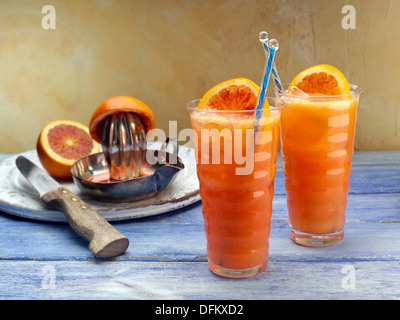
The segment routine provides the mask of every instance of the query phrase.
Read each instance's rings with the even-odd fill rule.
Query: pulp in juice
[[[339,232],[344,226],[353,148],[358,98],[350,98],[346,96],[333,99],[316,98],[304,99],[284,99],[285,104],[282,109],[281,142],[289,218],[289,224],[295,230],[312,234],[329,234]]]
[[[277,149],[279,133],[280,112],[266,110],[260,120],[256,134],[254,134],[255,121],[254,116],[254,111],[247,113],[199,111],[191,112],[191,117],[197,161],[197,172],[200,184],[200,189],[207,242],[208,261],[212,270],[214,266],[231,269],[240,269],[251,268],[267,262],[269,243],[270,224],[276,167]]]

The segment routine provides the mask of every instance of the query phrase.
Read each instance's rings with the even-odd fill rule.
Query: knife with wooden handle
[[[66,217],[69,224],[78,234],[89,242],[89,248],[96,257],[103,258],[110,258],[120,255],[125,252],[129,245],[129,240],[94,210],[77,196],[67,189],[58,184],[52,177],[23,156],[19,156],[16,160],[16,165],[23,175],[39,194],[41,199],[47,204],[55,210],[63,212]]]

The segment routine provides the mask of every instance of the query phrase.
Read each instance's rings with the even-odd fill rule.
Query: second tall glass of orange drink
[[[253,276],[263,271],[267,265],[269,245],[270,224],[279,135],[280,109],[283,104],[279,99],[269,98],[270,108],[265,110],[258,123],[256,134],[254,131],[256,122],[254,108],[249,110],[225,110],[197,109],[198,101],[193,101],[188,104],[193,130],[193,138],[196,152],[197,172],[200,185],[200,191],[207,243],[208,263],[211,270],[218,275],[233,278],[243,278]]]
[[[357,106],[361,89],[354,85],[350,85],[350,94],[313,95],[300,94],[287,91],[277,95],[286,103],[282,110],[281,135],[281,148],[285,178],[285,183],[289,216],[290,236],[296,243],[308,246],[325,246],[334,244],[340,241],[344,236],[345,215],[355,132]]]

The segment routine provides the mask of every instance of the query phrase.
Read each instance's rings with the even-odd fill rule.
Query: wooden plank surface
[[[240,280],[230,280],[214,276],[208,269],[206,262],[104,262],[26,261],[0,261],[0,299],[150,299],[154,300],[209,299],[261,300],[266,299],[335,299],[400,299],[400,277],[394,276],[400,272],[399,262],[390,261],[336,262],[270,262],[267,271],[252,279]],[[355,278],[354,284],[348,280],[349,270],[354,270]]]
[[[272,216],[270,242],[270,257],[277,260],[285,261],[318,259],[323,260],[340,258],[345,259],[362,260],[371,257],[382,259],[400,259],[400,245],[394,245],[396,241],[400,243],[399,221],[400,196],[396,194],[376,194],[373,198],[368,195],[349,195],[349,207],[346,224],[344,240],[337,245],[322,249],[300,247],[291,242],[288,235],[286,200],[284,196],[277,196],[274,202],[274,211]],[[206,255],[206,242],[203,230],[203,222],[201,212],[201,204],[197,203],[186,208],[152,218],[146,218],[112,224],[130,239],[130,246],[125,254],[114,259],[120,261],[192,261],[200,259]],[[78,236],[66,224],[31,221],[7,215],[0,214],[0,225],[2,229],[8,231],[0,233],[0,258],[11,260],[17,259],[28,260],[38,259],[45,260],[95,260],[87,247],[87,243]]]
[[[243,299],[400,299],[400,152],[356,152],[353,161],[344,240],[335,246],[324,248],[309,248],[296,245],[290,239],[288,233],[286,200],[282,170],[279,163],[276,184],[277,193],[274,198],[271,226],[269,265],[266,272],[254,278],[241,281],[224,279],[213,275],[207,268],[206,247],[200,202],[172,212],[152,217],[112,223],[129,238],[131,244],[126,253],[118,258],[106,260],[95,259],[87,247],[87,243],[79,237],[65,223],[51,223],[21,219],[5,213],[0,213],[0,299]],[[355,273],[355,288],[346,287],[346,268],[354,269]]]

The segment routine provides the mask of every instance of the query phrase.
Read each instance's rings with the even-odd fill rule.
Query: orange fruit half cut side
[[[206,93],[199,102],[197,109],[220,110],[252,110],[256,108],[259,91],[260,90],[259,86],[250,80],[245,78],[236,78],[234,79],[228,80],[218,84],[206,92]]]
[[[295,86],[299,89],[308,94],[313,95],[343,95],[350,94],[350,86],[347,80],[341,71],[334,67],[326,64],[321,64],[309,68],[303,71],[296,76],[292,81],[289,86],[289,90]]]
[[[36,148],[39,159],[44,168],[52,175],[59,178],[71,178],[70,168],[76,161],[83,157],[100,151],[100,145],[91,138],[88,127],[78,122],[69,120],[56,120],[45,125],[40,134],[38,139]]]
[[[95,141],[101,143],[101,128],[102,130],[101,122],[111,115],[121,112],[131,112],[135,114],[140,117],[144,126],[146,133],[150,130],[156,128],[156,121],[154,115],[152,111],[146,104],[139,100],[135,98],[127,96],[115,96],[104,101],[97,107],[93,113],[89,124],[89,128],[90,134]]]

